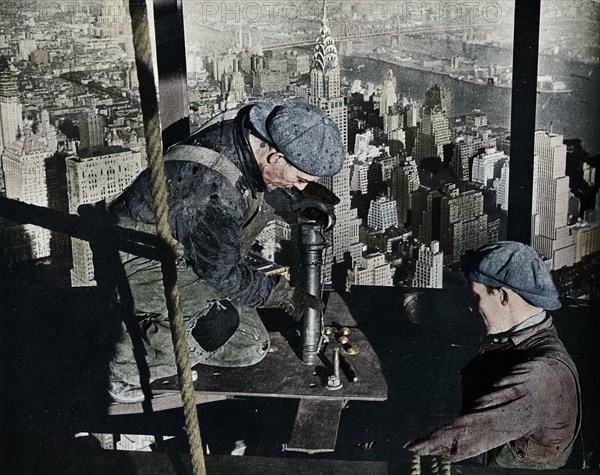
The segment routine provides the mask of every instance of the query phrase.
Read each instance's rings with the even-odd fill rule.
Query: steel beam
[[[171,145],[186,137],[190,132],[188,95],[187,90],[187,79],[186,56],[182,0],[153,0],[154,24],[158,71],[159,104],[162,132],[163,146],[165,150]]]
[[[534,142],[536,118],[538,57],[539,52],[540,6],[541,0],[515,0],[514,36],[513,51],[513,77],[510,134],[510,161],[508,221],[507,238],[527,244],[531,242],[531,227],[533,180]]]

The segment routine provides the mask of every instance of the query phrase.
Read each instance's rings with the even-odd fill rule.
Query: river
[[[564,80],[574,92],[567,94],[538,93],[536,128],[549,130],[552,121],[553,131],[564,135],[565,139],[577,138],[582,140],[584,148],[590,153],[600,153],[600,94],[599,67],[569,62],[556,58],[540,57],[539,74],[551,74],[557,80]],[[466,114],[478,108],[488,116],[488,125],[509,128],[510,124],[511,96],[511,89],[466,82],[435,72],[418,70],[379,60],[353,56],[342,59],[343,74],[350,82],[359,78],[365,86],[367,81],[381,84],[387,70],[391,68],[397,80],[397,92],[413,98],[422,101],[426,90],[434,84],[439,84],[452,92],[453,104],[453,115],[457,116]],[[511,52],[504,50],[503,56],[495,64],[511,64]],[[486,56],[498,58],[489,48],[481,47],[481,51],[477,52],[480,59]],[[585,79],[578,76],[585,76],[592,70],[592,79]],[[365,67],[358,68],[361,63]]]

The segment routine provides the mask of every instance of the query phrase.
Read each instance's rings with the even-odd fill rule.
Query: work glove
[[[322,201],[329,211],[326,213],[321,209],[314,207],[307,207],[302,210],[301,213],[305,218],[316,221],[318,223],[322,226],[326,226],[328,223],[328,214],[334,215],[333,207],[339,203],[340,201],[339,197],[326,187],[316,182],[309,182],[303,190],[298,193],[302,196],[304,200],[312,200],[316,199]]]
[[[280,277],[278,282],[269,295],[264,305],[265,308],[281,308],[297,322],[301,319],[305,309],[309,307],[317,310],[321,310],[325,307],[322,301],[308,293],[300,287],[292,285],[287,279]]]
[[[321,199],[327,203],[332,205],[336,205],[340,203],[340,198],[336,195],[330,190],[323,185],[316,182],[310,182],[306,184],[303,190],[299,191],[301,195],[306,196],[316,197]]]
[[[295,188],[287,190],[288,198],[290,201],[290,210],[301,215],[310,220],[314,220],[322,226],[331,228],[335,222],[335,211],[334,206],[340,202],[340,199],[331,191],[322,185],[314,182],[309,182],[302,191]]]

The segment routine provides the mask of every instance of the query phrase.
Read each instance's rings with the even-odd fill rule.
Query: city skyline
[[[497,64],[481,65],[470,62],[474,51],[507,46],[505,39],[498,39],[498,24],[511,25],[509,2],[501,2],[502,15],[493,22],[479,15],[484,24],[470,28],[456,21],[456,31],[442,24],[442,10],[420,13],[402,10],[393,17],[394,29],[386,35],[368,29],[385,14],[377,8],[365,10],[363,1],[344,4],[318,1],[306,3],[311,8],[294,19],[284,18],[265,23],[249,21],[249,2],[229,2],[232,10],[213,12],[208,1],[185,4],[187,24],[200,16],[202,23],[188,35],[188,96],[193,127],[218,112],[254,100],[306,100],[321,108],[339,127],[348,152],[343,173],[323,182],[343,199],[337,210],[338,220],[326,258],[327,266],[342,262],[349,252],[348,272],[358,275],[354,263],[373,267],[362,257],[382,253],[392,275],[402,266],[416,266],[422,243],[418,229],[427,210],[427,196],[455,179],[459,196],[481,193],[488,224],[506,211],[509,146],[509,129],[494,121],[495,110],[487,111],[484,99],[477,111],[465,111],[465,101],[460,88],[490,87],[501,92],[511,70]],[[22,105],[25,119],[15,131],[14,120],[3,119],[7,134],[24,136],[27,124],[53,149],[50,127],[58,128],[57,150],[71,163],[81,150],[116,146],[132,152],[142,167],[145,157],[131,41],[126,11],[118,0],[108,0],[83,8],[79,2],[69,2],[68,40],[62,44],[44,34],[43,25],[34,21],[13,27],[18,36],[0,35],[3,57],[0,80],[2,104],[0,112],[14,118]],[[549,48],[549,38],[542,38],[542,54],[565,55],[592,71],[599,66],[586,56],[586,42],[573,40],[569,47]],[[368,229],[372,204],[396,202],[397,223],[385,229]],[[225,33],[232,38],[217,45],[194,43],[195,35],[207,25],[239,25]],[[421,95],[406,90],[406,70],[457,82],[450,87],[434,80]],[[568,96],[556,83],[557,91],[541,92],[537,102],[540,109]],[[459,46],[460,52],[446,59],[447,50],[440,51],[441,59],[435,57],[435,47],[443,37]],[[378,78],[356,58],[395,64],[393,68],[384,66]],[[564,8],[563,17],[576,16],[590,6],[582,0]],[[448,262],[456,264],[473,243],[455,254],[440,240]],[[427,175],[440,166],[443,173],[451,172],[445,183],[428,182]],[[430,47],[421,52],[409,51],[419,37]],[[489,176],[493,152],[504,157]],[[557,17],[556,3],[542,15],[542,20]],[[278,36],[278,26],[286,22],[294,28]],[[487,240],[499,232],[479,226]],[[413,159],[417,172],[401,171]],[[109,189],[116,193],[126,185],[123,180]],[[490,209],[485,193],[495,193]],[[269,256],[275,258],[274,243],[270,244]],[[55,79],[47,79],[48,70],[54,71]],[[24,17],[40,17],[33,10]],[[421,23],[440,27],[427,29]],[[41,114],[51,112],[46,122]],[[68,212],[77,209],[71,202]],[[312,34],[312,44],[304,43]]]

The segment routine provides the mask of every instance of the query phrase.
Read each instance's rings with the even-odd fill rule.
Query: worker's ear
[[[510,289],[504,288],[506,287],[502,287],[500,288],[501,296],[501,301],[502,305],[508,305],[511,296],[512,298]]]
[[[279,152],[271,152],[267,157],[267,163],[271,164],[275,164],[279,162],[281,160],[283,160],[283,156],[284,155]]]

